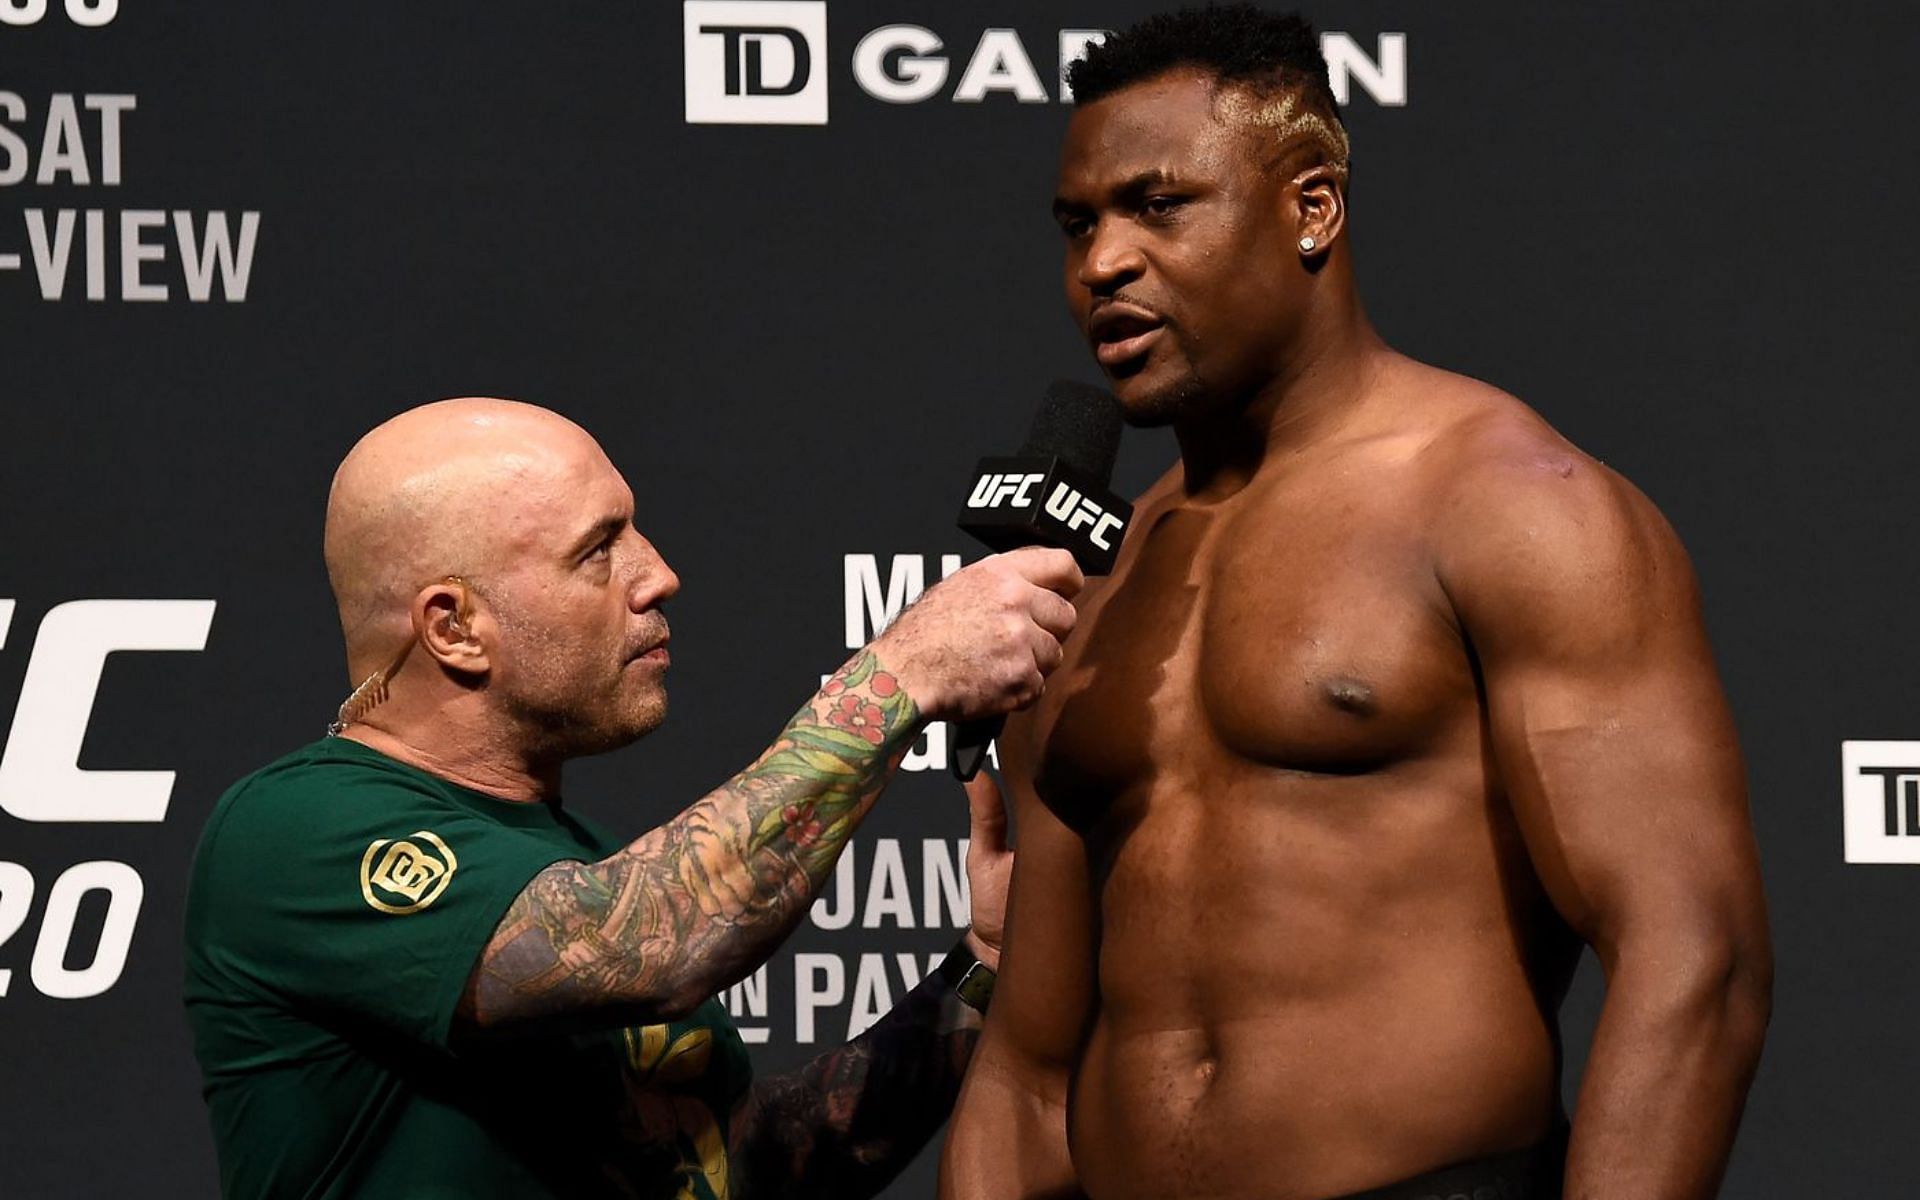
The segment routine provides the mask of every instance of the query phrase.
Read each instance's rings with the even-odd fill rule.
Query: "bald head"
[[[464,398],[433,402],[397,415],[365,435],[349,453],[334,476],[326,514],[325,558],[354,672],[372,669],[367,664],[391,654],[408,634],[408,602],[422,586],[452,574],[476,581],[479,587],[552,525],[560,510],[555,506],[586,477],[612,470],[598,444],[579,426],[550,410],[506,399]]]

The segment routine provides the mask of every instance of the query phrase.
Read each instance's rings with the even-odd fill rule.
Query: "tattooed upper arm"
[[[599,863],[559,862],[541,871],[514,901],[481,954],[458,1010],[466,1027],[482,1029],[560,1021],[594,1024],[656,1022],[684,1015],[721,988],[752,972],[799,920],[917,732],[920,716],[905,691],[868,650],[860,652],[827,682],[755,764],[672,820]]]
[[[701,996],[675,995],[658,969],[668,957],[653,954],[648,929],[668,925],[647,909],[672,899],[646,884],[645,872],[615,858],[600,864],[562,861],[542,870],[513,902],[481,954],[462,1000],[460,1014],[474,1027],[491,1028],[509,1024],[548,1023],[574,1017],[640,1024],[675,1019],[699,1004]]]

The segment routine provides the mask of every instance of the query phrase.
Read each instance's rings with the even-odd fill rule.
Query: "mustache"
[[[1089,323],[1106,307],[1117,304],[1138,310],[1163,323],[1172,324],[1172,320],[1159,306],[1125,290],[1113,294],[1097,298],[1088,311],[1088,319]]]
[[[628,646],[625,656],[629,661],[642,655],[667,643],[670,637],[670,627],[665,617],[662,615],[649,622]]]

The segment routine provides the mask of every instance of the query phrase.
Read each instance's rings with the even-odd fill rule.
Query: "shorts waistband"
[[[1452,1165],[1390,1185],[1340,1197],[1333,1200],[1561,1200],[1568,1134],[1564,1125],[1539,1144],[1524,1149]]]

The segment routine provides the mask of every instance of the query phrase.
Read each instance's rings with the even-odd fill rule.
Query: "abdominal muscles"
[[[1542,901],[1515,839],[1484,801],[1388,775],[1241,780],[1205,797],[1170,789],[1114,807],[1088,839],[1100,862],[1100,1009],[1074,1083],[1069,1119],[1074,1162],[1091,1200],[1170,1196],[1316,1200],[1391,1183],[1444,1165],[1530,1145],[1549,1134],[1558,1112],[1556,1045],[1545,1011],[1563,989],[1573,947]]]

